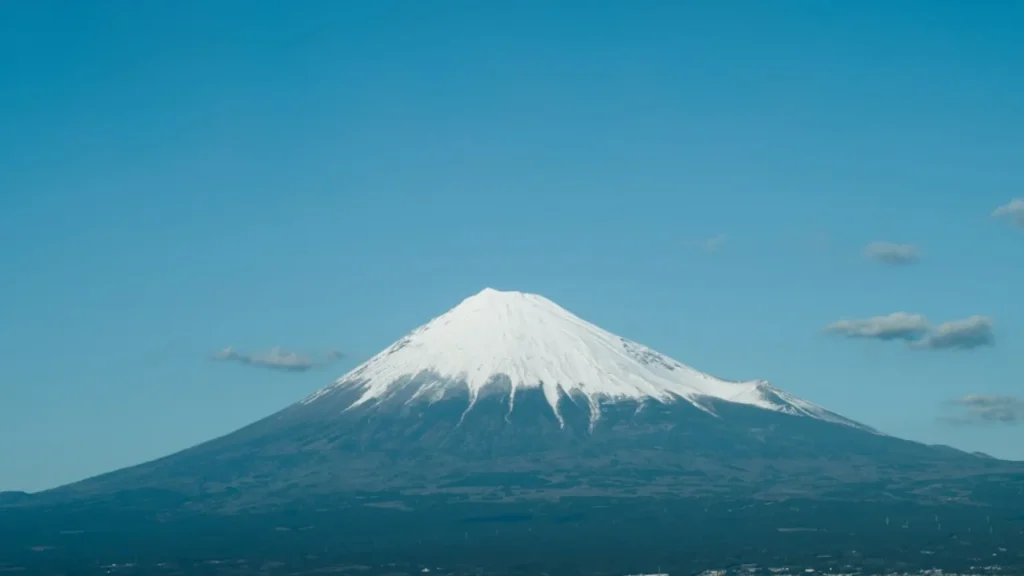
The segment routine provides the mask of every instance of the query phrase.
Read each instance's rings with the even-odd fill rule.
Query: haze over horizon
[[[676,3],[524,2],[513,7],[451,2],[451,10],[405,1],[260,5],[232,2],[133,5],[24,3],[0,8],[0,76],[8,79],[0,103],[0,264],[8,279],[0,289],[0,463],[0,490],[39,490],[161,456],[236,429],[309,395],[413,329],[486,287],[542,294],[580,317],[710,374],[732,380],[758,379],[894,436],[1024,461],[1023,336],[1024,173],[1019,166],[1024,132],[1024,8],[1008,3],[837,4],[732,2],[680,7]]]

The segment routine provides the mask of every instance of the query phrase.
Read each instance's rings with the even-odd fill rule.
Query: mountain
[[[474,499],[531,499],[570,495],[636,495],[777,498],[878,498],[933,502],[977,499],[972,481],[980,477],[1021,471],[1016,464],[893,438],[760,381],[734,382],[712,377],[642,345],[607,332],[539,295],[486,289],[410,333],[330,385],[282,411],[235,432],[167,457],[39,494],[44,501],[63,501],[121,493],[156,494],[207,510],[256,509],[294,501],[355,492],[449,495]]]
[[[728,566],[791,567],[790,573],[851,571],[855,565],[879,574],[920,568],[971,569],[979,563],[1023,571],[1024,465],[940,446],[928,446],[889,436],[761,381],[732,382],[709,376],[640,344],[611,334],[537,295],[487,289],[417,329],[328,386],[277,413],[227,435],[165,457],[41,493],[0,499],[0,569],[44,573],[108,573],[115,564],[119,574],[410,574],[414,573],[567,574],[687,573]]]
[[[621,402],[684,402],[714,415],[711,403],[718,400],[869,429],[774,388],[762,381],[729,382],[706,375],[635,342],[617,336],[583,320],[540,295],[485,289],[445,314],[415,330],[332,385],[305,399],[304,404],[329,401],[331,394],[359,389],[361,397],[345,409],[357,408],[364,404],[380,405],[395,397],[408,396],[408,402],[421,398],[435,401],[451,395],[469,395],[466,414],[474,408],[476,401],[493,390],[507,398],[510,413],[513,409],[517,392],[540,389],[561,428],[565,425],[559,407],[564,398],[583,403],[590,409],[590,426],[596,425],[602,414],[601,404]]]
[[[0,491],[0,506],[26,502],[32,497],[29,493],[22,491]]]

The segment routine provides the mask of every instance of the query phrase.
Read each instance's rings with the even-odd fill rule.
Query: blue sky
[[[947,401],[971,394],[1024,395],[1024,230],[991,212],[1024,194],[1024,10],[1016,2],[508,2],[225,2],[21,2],[0,9],[0,489],[40,489],[166,454],[239,427],[295,401],[484,286],[539,292],[597,324],[723,378],[759,378],[891,434],[1024,460],[1024,425],[949,425]],[[994,345],[965,350],[913,348],[900,341],[826,334],[829,323],[897,313],[920,314],[933,324],[980,315],[993,319]],[[293,373],[208,359],[227,344],[243,350],[344,351],[350,357],[328,367]],[[921,258],[910,265],[886,265],[863,256],[869,242],[913,243]],[[714,251],[701,243],[723,237]]]

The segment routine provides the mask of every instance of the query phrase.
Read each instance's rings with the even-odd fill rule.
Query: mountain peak
[[[518,291],[510,291],[500,290],[486,286],[482,291],[466,299],[481,298],[488,298],[492,299],[507,298],[513,298],[527,296],[528,294]]]
[[[426,324],[419,327],[331,385],[307,398],[304,403],[316,402],[334,390],[360,390],[360,397],[352,406],[383,401],[398,394],[413,399],[439,399],[453,391],[467,391],[470,399],[468,411],[486,388],[506,386],[513,406],[517,390],[540,388],[554,413],[561,420],[558,403],[565,397],[584,399],[590,407],[592,424],[601,416],[601,404],[620,400],[670,402],[685,401],[713,414],[713,401],[719,400],[854,425],[841,417],[775,389],[760,380],[740,382],[727,381],[702,373],[639,343],[618,336],[580,318],[545,297],[535,294],[486,288]]]
[[[478,312],[489,309],[501,309],[518,308],[534,306],[541,302],[557,307],[554,303],[540,295],[517,291],[505,291],[488,287],[473,295],[466,298],[448,313],[450,314],[459,311],[474,311]]]

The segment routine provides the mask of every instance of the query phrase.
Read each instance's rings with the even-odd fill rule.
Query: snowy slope
[[[620,400],[686,401],[713,414],[713,400],[736,403],[868,429],[863,426],[771,387],[764,381],[730,382],[707,375],[642,345],[617,336],[583,320],[544,297],[534,294],[500,291],[488,288],[470,297],[451,310],[420,327],[335,382],[302,401],[306,404],[314,403],[335,390],[356,388],[362,394],[353,406],[385,399],[408,386],[417,386],[412,398],[436,398],[455,388],[469,391],[470,408],[486,387],[511,382],[512,405],[517,389],[541,388],[552,410],[560,420],[559,401],[563,396],[584,397],[591,407],[591,422],[601,417],[600,404]]]

